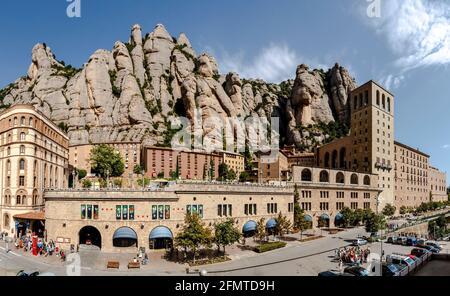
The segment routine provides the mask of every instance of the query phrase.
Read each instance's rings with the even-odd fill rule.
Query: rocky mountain
[[[139,25],[134,25],[128,43],[117,41],[112,50],[97,50],[79,70],[58,60],[46,44],[37,44],[32,51],[32,62],[26,75],[0,91],[0,109],[14,104],[31,103],[69,134],[71,145],[123,141],[140,141],[154,145],[168,145],[173,134],[170,128],[171,115],[185,116],[192,122],[198,109],[204,122],[211,118],[262,116],[266,117],[277,116],[281,118],[281,137],[283,144],[294,144],[308,151],[316,144],[330,139],[329,128],[341,129],[348,121],[348,93],[357,86],[346,69],[337,64],[330,70],[311,70],[305,65],[298,66],[295,79],[275,84],[256,79],[248,80],[240,78],[237,73],[220,74],[215,58],[205,53],[197,55],[184,33],[176,38],[172,37],[162,25],[157,25],[152,32],[143,36]],[[202,134],[217,133],[211,125],[203,124]]]

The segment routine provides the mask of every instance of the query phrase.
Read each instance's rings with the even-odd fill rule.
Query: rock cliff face
[[[200,110],[203,122],[207,122],[208,118],[247,117],[251,116],[280,117],[281,137],[283,144],[295,144],[307,150],[313,148],[308,146],[302,133],[302,127],[336,122],[342,125],[348,121],[348,99],[350,91],[356,87],[355,82],[346,69],[336,65],[326,72],[322,70],[310,70],[305,64],[298,67],[295,79],[276,84],[253,79],[249,80],[241,79],[237,73],[220,74],[216,60],[206,53],[197,55],[186,36],[182,33],[176,38],[172,37],[162,25],[157,25],[152,32],[143,37],[140,25],[132,27],[130,40],[126,43],[117,41],[111,51],[97,50],[79,70],[58,61],[47,44],[38,44],[33,48],[31,65],[26,76],[19,79],[0,92],[0,103],[3,108],[14,104],[31,103],[68,133],[72,145],[79,144],[124,141],[142,141],[148,144],[167,144],[172,115],[183,115],[193,122],[196,110]],[[220,134],[211,124],[205,123],[200,131],[204,134]],[[318,143],[327,137],[319,132],[317,138]]]

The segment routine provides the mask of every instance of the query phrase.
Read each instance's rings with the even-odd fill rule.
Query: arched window
[[[332,168],[337,168],[338,166],[338,154],[337,150],[334,150],[332,153]]]
[[[338,172],[336,175],[336,183],[340,184],[344,184],[345,182],[345,177],[343,173],[342,172]]]
[[[29,120],[29,126],[32,127],[33,127],[33,118],[30,117]]]
[[[25,147],[26,146],[22,145],[20,147],[20,154],[25,154]]]
[[[369,92],[367,91],[365,91],[365,94],[364,97],[365,95],[364,102],[365,100],[364,104],[367,105],[369,104]]]
[[[391,101],[389,96],[387,99],[387,104],[388,112],[392,111],[391,110]]]
[[[21,197],[22,196],[18,195],[16,197],[16,205],[21,205]]]
[[[351,184],[354,185],[358,185],[358,176],[356,174],[352,174],[351,177]]]
[[[10,156],[11,152],[11,148],[9,146],[7,149],[7,156]]]
[[[327,151],[325,154],[325,167],[328,168],[330,167],[330,155]]]
[[[26,137],[25,133],[22,132],[20,135],[20,139],[21,141],[25,141],[26,138],[25,135]]]
[[[17,117],[14,117],[14,126],[17,126],[18,122],[18,121]]]
[[[370,184],[370,177],[366,175],[364,178],[363,182],[365,186],[366,185],[369,186]]]
[[[20,121],[20,125],[23,126],[25,125],[25,118],[26,117],[22,116]]]
[[[385,109],[386,107],[386,103],[385,96],[383,93],[382,98],[382,108]]]
[[[304,169],[301,174],[301,179],[302,181],[306,181],[311,182],[312,180],[312,174],[310,170],[308,169]]]
[[[9,144],[11,141],[11,134],[8,134],[8,140],[7,140]]]
[[[346,147],[345,149],[344,147],[340,149],[339,160],[339,166],[341,169],[345,169],[347,165],[346,164]]]
[[[9,119],[9,127],[12,127],[12,121],[13,120]]]
[[[377,89],[376,94],[376,105],[379,106],[380,106],[380,93]]]
[[[27,199],[25,195],[23,195],[22,198],[22,205],[27,205]]]
[[[7,173],[10,173],[11,169],[11,161],[9,160],[7,160],[7,165],[6,170],[7,168]]]
[[[320,182],[328,183],[329,181],[329,175],[327,171],[324,170],[320,172]]]
[[[22,158],[19,162],[19,169],[21,170],[25,170],[25,160],[23,159]]]
[[[363,97],[362,92],[359,96],[359,107],[362,107],[363,103]]]

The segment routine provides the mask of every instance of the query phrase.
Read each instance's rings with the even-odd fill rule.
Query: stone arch
[[[327,183],[329,183],[329,174],[326,170],[322,170],[320,173],[319,179],[320,177],[320,182]]]
[[[93,245],[99,247],[101,250],[102,244],[102,237],[100,232],[96,227],[90,226],[89,225],[80,229],[79,234],[79,245]]]
[[[301,181],[305,181],[310,182],[312,181],[312,173],[310,169],[306,169],[306,168],[302,170],[301,177]]]
[[[351,177],[350,183],[353,185],[358,185],[359,183],[358,177],[357,174],[352,174]]]
[[[338,172],[336,175],[336,183],[343,184],[345,183],[345,177],[343,173],[342,172]]]
[[[168,227],[164,226],[158,226],[154,228],[153,228],[149,235],[149,248],[152,249],[168,249],[172,247],[173,243],[173,237],[174,239],[173,233]]]

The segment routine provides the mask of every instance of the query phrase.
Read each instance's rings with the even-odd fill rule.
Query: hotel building
[[[0,209],[1,219],[0,230],[5,232],[12,236],[24,235],[29,229],[42,235],[42,225],[44,205],[43,194],[45,188],[66,188],[68,181],[68,154],[69,138],[57,126],[40,112],[36,111],[32,105],[16,105],[0,113],[0,190],[1,194],[0,201]]]

